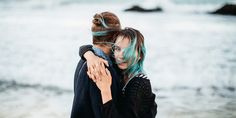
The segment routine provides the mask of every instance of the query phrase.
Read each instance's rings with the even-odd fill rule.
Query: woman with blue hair
[[[108,69],[103,64],[98,61],[94,60],[94,59],[98,58],[91,53],[91,51],[86,52],[84,56],[87,60],[90,65],[89,69],[87,73],[91,79],[95,82],[98,88],[100,89],[103,105],[102,107],[104,118],[155,118],[157,111],[157,106],[155,102],[155,95],[152,91],[151,85],[149,80],[144,72],[143,68],[143,64],[145,57],[145,53],[144,38],[142,34],[138,30],[131,28],[125,28],[115,35],[116,40],[112,47],[113,54],[115,62],[114,63],[120,69],[117,71],[122,73],[123,77],[120,82],[121,88],[120,94],[118,99],[118,103],[114,102],[112,96],[111,92],[112,78],[110,73]],[[100,64],[94,64],[98,62]]]

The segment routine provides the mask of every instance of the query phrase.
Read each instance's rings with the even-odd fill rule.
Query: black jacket
[[[99,88],[97,88],[96,84],[90,79],[89,78],[87,74],[87,65],[85,60],[83,59],[81,59],[78,64],[75,72],[74,79],[74,97],[72,109],[71,114],[71,118],[102,118],[102,100]],[[110,66],[108,68],[111,73],[112,77],[112,84],[111,88],[112,92],[112,98],[115,98],[115,102],[117,97],[119,88],[118,87],[118,83],[119,77],[112,65],[108,65]]]

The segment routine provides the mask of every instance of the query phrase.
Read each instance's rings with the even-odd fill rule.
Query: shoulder
[[[137,74],[134,78],[140,78],[142,80],[149,80],[147,75],[143,73],[141,73]]]
[[[86,65],[87,67],[86,60],[82,59],[80,59],[77,65],[76,69],[78,70],[79,68],[79,70]]]
[[[137,75],[133,78],[133,86],[137,86],[139,88],[139,92],[145,95],[150,94],[152,93],[151,84],[149,79],[146,74],[141,73]]]
[[[82,59],[81,59],[77,67],[80,71],[87,71],[87,61],[86,61]]]
[[[136,85],[137,84],[142,87],[146,86],[150,86],[150,81],[147,75],[143,73],[141,73],[137,75],[133,78],[133,81]]]
[[[135,90],[137,91],[138,90],[142,90],[142,88],[147,87],[152,87],[150,85],[150,81],[146,75],[142,73],[139,74],[133,77],[130,81],[129,83],[128,81],[127,88],[137,89]]]
[[[128,96],[138,98],[146,98],[146,97],[151,95],[152,93],[152,91],[150,81],[146,75],[142,73],[143,74],[139,74],[137,75],[131,80],[130,81],[127,85],[127,86],[123,88],[123,91],[126,96]]]
[[[87,69],[88,71],[87,66],[87,62],[81,59],[78,64],[76,70],[75,74],[75,78],[79,79],[80,78],[86,77],[87,75]]]

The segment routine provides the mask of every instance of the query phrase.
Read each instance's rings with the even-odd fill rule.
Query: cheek
[[[114,52],[114,57],[117,58],[122,59],[123,57],[123,52]]]
[[[114,58],[117,59],[118,58],[118,54],[116,53],[114,53]]]

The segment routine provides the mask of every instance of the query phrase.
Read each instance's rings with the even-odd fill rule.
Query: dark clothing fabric
[[[102,118],[102,100],[99,88],[98,88],[94,82],[90,79],[89,78],[87,74],[87,64],[85,60],[83,59],[81,59],[78,64],[75,72],[74,81],[74,97],[72,109],[71,114],[71,118]],[[119,77],[112,65],[108,65],[110,66],[108,68],[111,73],[112,77],[112,86],[111,84],[112,97],[116,99],[114,100],[117,101],[118,95],[119,85],[118,83]],[[99,55],[102,57],[104,57],[104,55]]]
[[[94,46],[91,45],[84,45],[80,47],[79,52],[79,56],[84,60],[86,60],[83,55],[85,54],[83,53],[86,53],[88,51],[93,51],[92,47]]]
[[[103,105],[103,117],[106,118],[155,118],[157,111],[157,105],[155,102],[155,94],[152,93],[151,85],[150,82],[144,74],[140,74],[128,82],[127,86],[124,86],[120,97],[118,102],[120,103],[118,104],[112,100],[109,101]]]
[[[102,106],[102,113],[103,118],[155,118],[157,111],[157,105],[155,101],[155,95],[152,91],[151,85],[149,80],[144,74],[140,73],[132,79],[125,85],[123,84],[124,82],[120,81],[124,79],[119,80],[119,85],[117,86],[123,86],[123,90],[121,87],[117,87],[119,88],[119,94],[118,98],[114,98],[112,95],[112,100],[109,101],[103,105]],[[93,51],[93,48],[88,45],[84,45],[80,50],[81,50],[80,56],[83,57],[84,53],[89,50],[89,51]],[[118,68],[116,64],[113,64],[113,67],[116,69],[117,73],[123,74],[122,73],[122,71]],[[114,58],[111,58],[114,63]],[[122,78],[124,77],[118,76]]]

